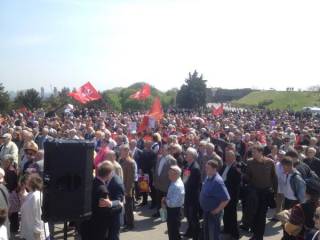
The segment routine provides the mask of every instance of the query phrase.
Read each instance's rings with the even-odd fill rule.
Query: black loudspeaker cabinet
[[[44,221],[57,222],[71,220],[79,220],[87,218],[91,215],[91,196],[93,176],[93,162],[94,144],[95,143],[83,140],[53,140],[44,142],[44,169],[43,178],[44,182],[43,201],[42,207],[43,211],[42,217]]]

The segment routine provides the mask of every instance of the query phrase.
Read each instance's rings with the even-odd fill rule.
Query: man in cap
[[[12,135],[8,133],[1,135],[1,139],[3,140],[3,146],[0,152],[0,161],[2,161],[4,156],[8,154],[12,156],[14,163],[18,164],[18,153],[19,151],[17,146],[12,140]]]

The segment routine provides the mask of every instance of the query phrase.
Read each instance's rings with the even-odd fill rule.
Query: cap
[[[1,138],[6,139],[11,139],[12,137],[13,136],[9,133],[6,133],[2,135]]]

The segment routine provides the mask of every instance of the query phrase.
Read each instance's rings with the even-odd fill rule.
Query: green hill
[[[250,93],[244,97],[238,100],[233,102],[235,105],[242,106],[250,106],[265,107],[271,109],[283,109],[300,110],[304,107],[309,106],[320,106],[320,92],[298,92],[276,91],[255,91]]]

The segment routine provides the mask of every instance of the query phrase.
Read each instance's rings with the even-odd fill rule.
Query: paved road
[[[133,231],[129,232],[121,233],[120,240],[130,240],[134,239],[143,240],[167,240],[168,236],[165,234],[166,228],[166,224],[162,223],[160,219],[154,219],[150,217],[153,212],[148,209],[143,209],[143,211],[138,211],[135,216],[136,223],[136,227]],[[279,223],[276,224],[272,222],[268,222],[267,225],[265,237],[264,240],[277,240],[281,239],[282,231],[281,227]],[[185,219],[182,224],[181,231],[184,231],[186,228],[186,224]],[[241,237],[241,240],[246,240],[252,235],[248,234]],[[239,219],[241,214],[239,211]],[[271,210],[269,214],[271,215]]]
[[[162,223],[160,219],[155,219],[150,216],[154,213],[154,210],[149,210],[146,206],[142,209],[137,208],[137,212],[135,212],[135,229],[129,232],[125,232],[121,233],[120,238],[122,240],[130,240],[134,239],[139,240],[167,240],[168,238],[166,231],[166,223]],[[282,230],[280,224],[267,221],[265,236],[264,240],[277,240],[281,239],[282,234]],[[61,232],[62,232],[62,226],[58,225],[55,229],[59,234],[55,236],[57,240],[63,239]],[[73,240],[78,238],[74,236],[74,231],[70,229],[68,239]],[[185,218],[182,223],[181,231],[184,232],[186,228],[186,223]],[[249,234],[244,234],[241,238],[241,240],[248,240],[251,235]],[[241,212],[239,211],[238,218],[241,219]],[[269,218],[273,211],[268,212]]]

